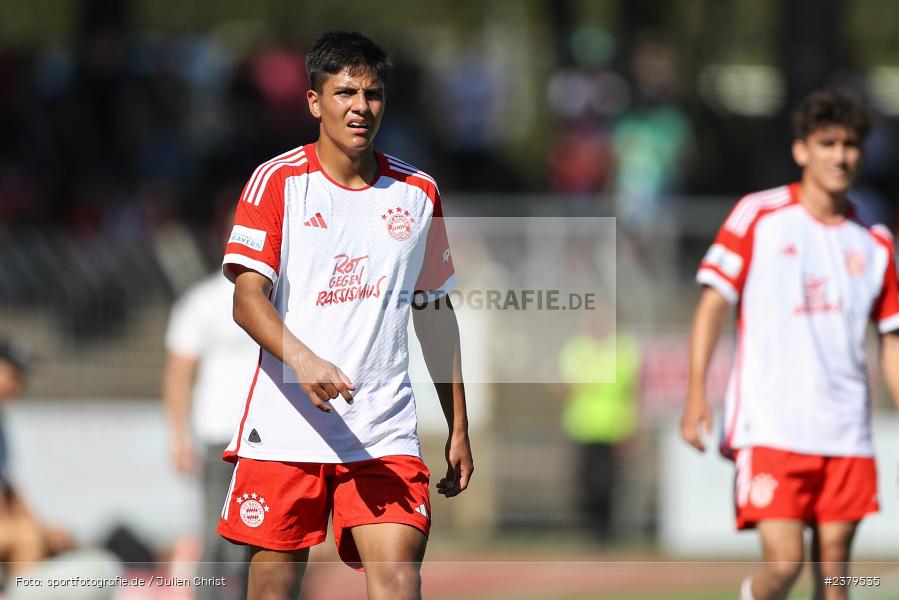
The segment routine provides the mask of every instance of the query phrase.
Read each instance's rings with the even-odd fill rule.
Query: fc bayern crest
[[[258,528],[263,522],[266,514],[270,509],[264,498],[255,493],[249,493],[237,494],[235,498],[235,502],[240,505],[240,517],[244,524],[252,528]]]
[[[754,477],[751,483],[750,494],[750,502],[755,506],[759,508],[765,508],[772,502],[778,483],[774,477],[767,473],[760,473]]]
[[[850,276],[856,277],[864,273],[866,265],[865,257],[860,251],[849,249],[851,250],[846,250],[844,254],[847,271]]]
[[[381,216],[382,220],[386,221],[387,230],[390,236],[399,241],[408,240],[412,233],[412,227],[415,221],[410,215],[409,211],[396,206],[395,210],[394,208],[388,209],[386,213]]]

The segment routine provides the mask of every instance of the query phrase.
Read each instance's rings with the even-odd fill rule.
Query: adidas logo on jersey
[[[304,225],[308,227],[322,228],[326,229],[328,227],[323,217],[319,211],[313,217],[305,222]]]
[[[427,518],[429,518],[428,512],[425,504],[422,504],[415,508],[415,511]]]

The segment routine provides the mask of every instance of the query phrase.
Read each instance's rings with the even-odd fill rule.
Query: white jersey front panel
[[[873,319],[882,333],[899,328],[899,297],[891,236],[882,226],[869,227],[850,218],[833,225],[816,220],[799,202],[797,184],[747,196],[736,205],[702,263],[696,280],[712,287],[739,306],[736,356],[727,392],[722,451],[755,446],[764,446],[804,453],[832,456],[871,456],[870,405],[864,341],[867,324]]]
[[[378,154],[380,176],[372,186],[363,190],[347,190],[329,179],[317,163],[312,144],[271,168],[274,187],[268,197],[262,192],[259,207],[246,191],[237,212],[235,231],[223,265],[242,264],[274,279],[272,302],[290,330],[319,357],[336,364],[356,386],[352,406],[339,397],[331,402],[334,413],[320,412],[302,392],[294,372],[267,352],[262,352],[260,365],[241,425],[227,453],[250,458],[304,462],[349,462],[388,455],[420,455],[414,400],[408,376],[408,346],[406,332],[414,291],[444,293],[452,284],[453,270],[436,186],[431,178],[394,158]],[[281,217],[253,217],[267,201],[282,210]]]

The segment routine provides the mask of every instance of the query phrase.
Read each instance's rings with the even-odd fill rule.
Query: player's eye
[[[383,90],[366,90],[366,98],[369,100],[379,100],[383,98]]]

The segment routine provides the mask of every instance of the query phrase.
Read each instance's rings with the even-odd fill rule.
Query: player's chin
[[[362,135],[360,134],[352,134],[343,140],[343,145],[346,152],[350,153],[355,152],[366,151],[370,149],[373,143],[373,135],[369,134]]]
[[[846,193],[854,182],[854,176],[848,173],[840,176],[833,176],[828,179],[826,185],[827,192],[831,194],[842,194]]]

